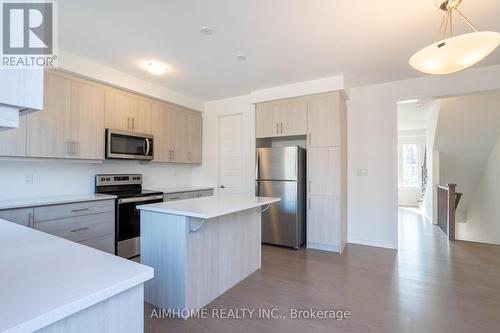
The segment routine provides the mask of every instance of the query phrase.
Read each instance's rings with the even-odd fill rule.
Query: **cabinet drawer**
[[[107,235],[109,236],[105,236],[80,242],[80,244],[88,246],[99,250],[113,254],[115,253],[115,239],[113,235]]]
[[[193,198],[193,197],[191,192],[182,192],[180,193],[173,193],[165,194],[164,197],[164,201],[170,201],[181,200],[186,199]]]
[[[204,197],[213,196],[213,190],[202,190],[204,191],[200,191],[192,192],[194,198],[199,197]]]
[[[73,217],[85,215],[102,213],[109,212],[114,212],[115,202],[114,200],[104,200],[100,201],[95,201],[81,202],[69,204],[56,205],[40,207],[34,207],[34,219],[35,223],[38,222],[57,219]]]
[[[106,213],[73,217],[47,221],[39,222],[35,222],[35,229],[60,237],[76,242],[80,242],[108,235],[114,236],[115,223],[114,221],[115,217],[113,212]]]

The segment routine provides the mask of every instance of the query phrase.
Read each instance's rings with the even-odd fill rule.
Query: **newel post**
[[[456,205],[455,201],[456,191],[456,184],[448,184],[448,234],[449,240],[455,240],[455,231]]]

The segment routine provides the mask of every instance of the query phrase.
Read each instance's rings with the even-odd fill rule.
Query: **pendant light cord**
[[[436,43],[440,37],[440,40],[444,39],[446,35],[448,30],[448,25],[449,27],[450,33],[450,37],[453,37],[453,12],[451,11],[455,10],[459,15],[467,24],[473,31],[478,32],[479,32],[477,28],[472,24],[458,8],[459,7],[455,7],[447,10],[445,15],[443,15],[443,18],[438,30],[436,34],[434,42]]]

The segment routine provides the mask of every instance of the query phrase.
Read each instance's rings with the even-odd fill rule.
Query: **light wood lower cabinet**
[[[342,222],[341,218],[342,216],[341,196],[317,195],[309,195],[308,199],[307,220],[307,242],[309,247],[338,252],[342,251],[342,236],[341,232]]]
[[[186,192],[170,193],[164,194],[164,200],[165,202],[170,201],[174,201],[187,199],[205,197],[209,196],[213,196],[214,192],[213,189],[209,189],[211,190],[193,191]]]
[[[320,148],[309,148],[307,152],[308,156],[308,178],[308,193],[312,195],[341,195],[341,174],[342,170],[341,157],[341,151],[339,147],[322,147]]]
[[[33,227],[33,208],[17,208],[19,209],[14,209],[0,210],[0,219],[1,219],[18,224],[28,227]]]
[[[113,198],[109,200],[104,200],[45,206],[41,206],[26,208],[0,210],[0,219],[2,219],[29,227],[63,238],[73,241],[104,251],[114,254],[115,242],[115,202]]]

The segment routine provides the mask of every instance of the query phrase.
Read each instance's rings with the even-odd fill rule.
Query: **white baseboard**
[[[326,244],[310,242],[307,242],[307,248],[313,249],[326,251],[340,253],[342,252],[341,246],[337,246]]]
[[[362,245],[377,247],[391,249],[397,249],[397,245],[395,247],[393,243],[384,242],[373,240],[352,239],[349,239],[348,242],[349,243],[355,244]]]

